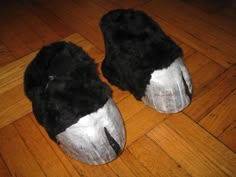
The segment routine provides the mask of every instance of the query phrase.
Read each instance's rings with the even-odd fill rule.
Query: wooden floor
[[[235,6],[230,1],[194,0],[98,0],[85,1],[77,0],[9,0],[0,2],[0,152],[0,177],[14,176],[19,177],[60,177],[68,176],[72,177],[85,176],[93,177],[114,176],[140,177],[157,176],[181,176],[211,177],[236,176],[236,47],[236,13]],[[121,111],[127,131],[127,142],[126,147],[122,155],[114,161],[108,164],[100,166],[89,166],[69,158],[49,139],[45,131],[36,121],[31,111],[31,104],[24,95],[22,83],[22,76],[27,65],[43,45],[59,40],[71,41],[83,47],[97,62],[101,78],[105,81],[100,70],[100,64],[104,56],[104,47],[103,40],[98,24],[102,15],[115,8],[133,8],[140,9],[146,12],[161,25],[165,32],[173,38],[184,50],[184,59],[192,77],[194,91],[192,104],[181,113],[171,115],[161,114],[146,106],[141,102],[136,101],[132,95],[113,86],[113,98]]]

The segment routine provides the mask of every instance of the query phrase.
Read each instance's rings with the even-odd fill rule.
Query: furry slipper
[[[55,42],[50,45],[43,47],[26,69],[24,77],[24,87],[26,96],[32,101],[33,112],[37,120],[46,130],[51,139],[58,143],[64,151],[74,158],[79,160],[85,163],[94,165],[103,164],[112,161],[120,154],[124,147],[125,141],[125,131],[121,115],[111,97],[111,91],[109,87],[99,79],[96,69],[96,65],[90,57],[79,47],[71,43],[63,42]]]
[[[180,111],[190,104],[192,92],[192,86],[190,77],[186,67],[183,62],[182,57],[182,49],[174,43],[162,30],[159,25],[143,12],[130,9],[117,9],[109,12],[102,17],[100,24],[101,29],[104,37],[106,54],[102,66],[103,73],[109,82],[124,90],[129,90],[138,100],[142,100],[148,105],[163,113],[175,113]]]

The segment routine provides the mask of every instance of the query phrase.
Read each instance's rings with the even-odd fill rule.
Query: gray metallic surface
[[[162,113],[174,113],[179,112],[189,105],[191,101],[192,87],[191,79],[189,75],[188,71],[181,58],[177,58],[169,67],[161,70],[157,70],[152,73],[149,85],[148,84],[146,88],[145,95],[142,99],[144,103]]]
[[[97,165],[106,163],[111,161],[115,159],[123,149],[125,144],[126,138],[124,125],[120,113],[112,99],[110,98],[103,107],[96,112],[90,114],[83,117],[75,124],[69,127],[63,132],[57,135],[56,137],[62,149],[73,158],[85,163],[92,165]]]

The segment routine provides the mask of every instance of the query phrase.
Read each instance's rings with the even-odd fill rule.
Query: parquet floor
[[[126,177],[171,176],[199,176],[211,177],[236,176],[236,47],[236,13],[235,6],[229,5],[230,1],[192,0],[98,0],[85,1],[79,0],[9,0],[0,2],[0,152],[0,177],[14,176],[19,177],[60,177],[68,176],[72,177],[85,176],[91,177],[116,176]],[[191,105],[180,113],[171,115],[161,114],[146,106],[141,102],[136,101],[132,95],[113,86],[113,97],[121,112],[124,120],[127,132],[127,142],[125,150],[119,158],[109,164],[98,166],[89,166],[69,158],[49,139],[45,131],[36,121],[31,111],[31,104],[23,94],[22,78],[25,68],[42,46],[51,42],[59,40],[71,41],[83,47],[86,52],[98,62],[100,77],[104,80],[100,70],[100,64],[104,55],[104,46],[102,36],[98,25],[101,16],[110,10],[116,8],[135,8],[145,11],[157,21],[162,27],[184,50],[184,60],[192,76],[194,93]]]

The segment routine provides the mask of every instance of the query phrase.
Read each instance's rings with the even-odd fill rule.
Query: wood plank
[[[200,18],[208,23],[212,24],[222,29],[228,33],[230,33],[235,36],[236,36],[236,31],[235,33],[236,25],[235,20],[224,15],[222,13],[225,9],[229,8],[233,8],[231,3],[229,2],[231,1],[215,1],[207,0],[209,1],[203,0],[198,1],[194,0],[196,1],[177,1],[175,2],[188,4],[188,5],[184,7],[187,8],[193,13]]]
[[[144,167],[140,161],[136,158],[135,157],[128,149],[125,149],[120,157],[122,160],[131,171],[138,177],[154,177],[154,176],[149,170]]]
[[[188,45],[199,52],[207,56],[219,64],[226,68],[229,68],[232,64],[231,58],[228,56],[227,56],[221,52],[217,49],[207,44],[201,40],[196,36],[194,36],[185,31],[169,22],[165,20],[164,20],[156,14],[158,10],[154,8],[158,7],[156,6],[153,7],[149,6],[146,6],[138,8],[147,12],[149,16],[151,16],[154,20],[158,22],[164,31],[169,35],[173,36],[184,43]]]
[[[211,60],[207,57],[199,53],[194,53],[194,54],[185,59],[185,64],[187,65],[187,69],[188,67],[192,79],[193,89],[193,99],[197,98],[197,95],[210,83],[214,80],[221,74],[226,70],[224,68],[213,61]]]
[[[37,53],[38,52],[34,52],[16,61],[11,63],[0,68],[0,94],[2,94],[7,91],[23,83],[23,76],[26,68],[30,62],[35,56]]]
[[[236,152],[236,121],[234,121],[219,137],[219,140],[222,142],[227,146],[234,152]]]
[[[135,8],[139,6],[141,6],[146,3],[150,1],[151,0],[131,0],[127,1],[111,0],[113,1],[105,0],[92,0],[93,2],[97,4],[101,7],[105,9],[110,11],[111,10],[122,8],[126,8],[124,9],[131,8]]]
[[[56,177],[54,176],[61,177],[67,177],[71,176],[65,168],[61,162],[47,142],[33,121],[29,116],[25,116],[19,120],[14,123],[15,126],[18,132],[22,138],[27,147],[30,151],[34,157],[38,164],[40,164],[41,168],[48,177]]]
[[[18,119],[26,115],[31,112],[32,112],[31,102],[28,99],[24,98],[10,106],[0,111],[0,128],[1,128],[8,125],[12,123]]]
[[[123,91],[117,88],[114,88],[113,86],[111,87],[112,91],[112,99],[113,99],[115,103],[117,103],[124,99],[131,94],[127,91]]]
[[[193,55],[196,51],[192,48],[186,44],[185,43],[181,43],[179,46],[182,48],[183,52],[183,56],[184,60],[189,57]]]
[[[103,8],[108,11],[113,10],[119,8],[123,8],[118,4],[112,3],[112,1],[110,0],[92,0],[93,2]]]
[[[185,2],[191,4],[192,6],[201,10],[205,12],[210,14],[214,14],[218,12],[224,8],[225,4],[228,4],[228,1],[219,1],[203,0],[193,0],[195,1],[191,1]]]
[[[225,146],[221,143],[199,126],[193,121],[183,114],[179,113],[171,116],[162,123],[160,124],[154,129],[147,134],[153,140],[173,159],[178,163],[185,169],[193,176],[234,176],[236,173],[236,155]]]
[[[236,76],[235,78],[236,70],[236,66],[233,66],[225,72],[212,82],[203,89],[202,90],[192,102],[189,107],[188,107],[183,111],[189,116],[196,121],[198,121],[202,118],[208,113],[218,104],[228,96],[236,87]]]
[[[219,13],[222,14],[224,16],[231,18],[233,20],[235,20],[236,18],[235,3],[233,0],[234,4],[234,5],[230,7],[225,8]]]
[[[214,135],[214,136],[219,137],[235,120],[236,122],[236,116],[235,118],[236,112],[236,107],[235,103],[236,97],[236,90],[234,90],[233,93],[232,93],[222,102],[212,111],[202,119],[199,123],[202,126],[208,131]]]
[[[62,38],[66,37],[74,33],[74,30],[73,30],[67,25],[60,20],[60,18],[59,18],[49,10],[48,9],[41,6],[39,5],[41,4],[34,1],[33,3],[31,0],[20,0],[27,9],[28,10],[39,18],[46,24]]]
[[[151,0],[131,0],[127,1],[113,0],[114,3],[119,5],[120,6],[122,7],[120,8],[137,8],[135,7],[141,6],[150,1]]]
[[[11,177],[11,175],[8,168],[4,162],[1,156],[0,157],[0,176],[3,177]]]
[[[104,43],[102,35],[98,25],[96,26],[98,27],[93,27],[92,25],[87,23],[87,22],[84,18],[84,16],[81,17],[81,16],[76,9],[78,8],[78,5],[77,5],[70,0],[71,1],[56,1],[55,0],[51,1],[43,2],[43,7],[47,7],[49,9],[57,16],[67,25],[71,27],[73,30],[80,34],[87,39],[97,47],[102,50],[104,51]],[[71,8],[75,9],[72,12]]]
[[[20,137],[15,128],[14,125],[10,125],[6,127],[1,129],[0,130],[0,151],[3,159],[7,165],[11,173],[15,176],[29,177],[30,176],[44,177],[46,176],[39,165],[34,159],[34,158],[30,152],[27,148],[23,141]]]
[[[160,0],[158,1],[150,1],[152,2],[146,4],[145,7],[154,12],[155,10],[155,14],[162,17],[164,19],[175,26],[180,28],[186,31],[194,36],[196,36],[201,40],[214,47],[226,54],[232,57],[236,55],[236,52],[234,47],[236,46],[236,38],[228,33],[221,29],[216,27],[209,23],[207,23],[200,18],[199,18],[197,14],[196,13],[195,15],[191,9],[186,7],[186,4],[180,2],[176,0]],[[211,31],[209,34],[209,29],[211,29]]]
[[[41,40],[35,31],[28,26],[27,22],[24,18],[21,12],[21,11],[25,12],[25,9],[17,2],[8,1],[9,4],[4,4],[3,7],[4,7],[3,12],[3,16],[1,20],[3,24],[1,25],[5,25],[6,22],[11,28],[12,34],[6,31],[5,37],[8,38],[6,37],[12,38],[13,36],[11,35],[14,35],[21,40],[28,49],[30,49],[30,52],[36,50],[43,44]],[[29,53],[24,53],[24,55],[28,54]],[[14,17],[18,16],[17,17],[17,18]],[[9,32],[9,27],[8,30]],[[13,40],[12,43],[14,42]]]
[[[161,176],[165,177],[170,176],[177,176],[181,177],[186,176],[192,176],[186,172],[182,167],[167,155],[161,148],[148,138],[149,137],[144,136],[138,140],[130,146],[129,147],[130,152],[150,171],[155,176]]]
[[[98,64],[102,62],[101,61],[104,59],[104,54],[101,50],[96,47],[90,42],[77,33],[73,34],[64,39],[65,41],[74,43],[75,44],[82,48],[94,61],[94,62]]]
[[[95,63],[99,63],[100,62],[104,59],[104,55],[102,51],[101,53],[101,50],[100,50],[88,41],[86,40],[82,40],[84,41],[81,41],[78,45],[93,59]]]
[[[44,137],[48,144],[51,148],[55,152],[57,156],[63,164],[64,166],[72,177],[78,177],[80,176],[78,172],[77,172],[75,168],[70,161],[69,162],[68,156],[65,155],[58,145],[51,140],[48,135],[44,128],[40,125],[38,123],[33,114],[31,114],[33,113],[29,114],[29,116],[35,124],[39,130],[43,137]]]
[[[24,43],[20,38],[13,30],[8,30],[10,29],[14,29],[14,28],[11,24],[11,23],[2,22],[2,18],[0,18],[0,22],[1,26],[0,31],[0,39],[3,43],[9,50],[13,55],[15,58],[19,58],[31,52],[31,51]],[[2,25],[3,24],[5,25]]]
[[[73,0],[73,2],[70,2],[71,6],[69,7],[76,7],[76,9],[80,12],[78,12],[79,14],[78,15],[82,18],[90,25],[94,28],[99,28],[99,23],[101,18],[106,12],[103,8],[97,5],[97,4],[90,1],[87,1]]]
[[[19,2],[15,2],[15,0],[9,0],[9,3],[11,3],[11,7],[16,14],[21,18],[21,21],[17,21],[19,24],[22,20],[24,22],[26,27],[32,31],[34,32],[34,33],[37,37],[35,40],[31,41],[31,38],[28,39],[30,40],[25,42],[30,42],[26,44],[30,46],[31,46],[32,42],[38,43],[32,50],[33,51],[39,49],[42,45],[43,44],[47,44],[60,39],[60,38],[52,29],[33,13],[20,3]],[[27,34],[27,35],[24,36],[28,36],[28,34],[29,33],[24,33]],[[21,25],[20,28],[22,28]]]
[[[70,159],[71,162],[76,169],[78,173],[82,176],[93,177],[102,177],[100,176],[109,177],[113,177],[117,176],[113,170],[112,172],[112,170],[108,165],[108,164],[101,165],[97,166],[88,165],[80,162],[73,159]]]
[[[15,58],[6,46],[0,41],[0,67],[1,67],[15,60]]]
[[[24,94],[18,94],[20,93],[24,93],[24,91],[23,84],[21,84],[11,89],[6,91],[6,92],[3,93],[5,94],[0,94],[0,98],[1,102],[0,103],[0,112],[8,107],[25,98]]]
[[[128,96],[124,99],[119,102],[118,103],[117,105],[122,115],[124,121],[126,121],[135,114],[145,107],[145,104],[141,101],[136,100],[133,95],[130,95]]]
[[[72,34],[69,36],[63,39],[65,41],[74,43],[78,45],[81,44],[79,43],[85,40],[85,38],[84,38],[80,35],[77,33],[73,33],[75,34]]]
[[[133,143],[135,141],[141,137],[153,128],[159,123],[165,119],[168,115],[169,114],[162,114],[151,108],[147,106],[145,106],[142,110],[135,114],[125,122],[126,132],[127,137],[126,141],[126,145],[127,147]]]
[[[127,166],[119,156],[118,158],[113,161],[112,162],[108,164],[111,168],[118,176],[127,177],[135,177],[135,175]]]

